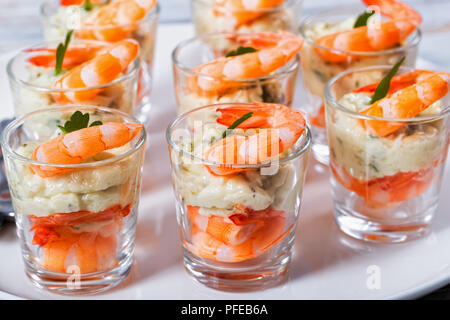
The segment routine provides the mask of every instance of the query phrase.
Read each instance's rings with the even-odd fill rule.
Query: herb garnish
[[[85,0],[83,7],[84,10],[87,11],[91,11],[93,7],[91,2],[89,1],[91,0]]]
[[[87,128],[89,123],[89,117],[90,119],[89,113],[87,113],[83,114],[83,113],[79,111],[75,111],[71,116],[69,120],[65,122],[64,126],[62,126],[58,125],[58,126],[61,130],[63,134],[65,134],[85,128]],[[102,125],[102,121],[94,121],[88,126],[91,127],[101,125]]]
[[[73,30],[69,30],[66,35],[64,44],[62,43],[59,44],[56,51],[56,58],[55,75],[59,75],[62,71],[62,67],[65,54],[67,49],[70,42],[71,37],[73,33]]]
[[[245,114],[234,122],[223,132],[222,136],[223,140],[227,135],[229,133],[238,126],[245,121],[250,118],[253,114],[253,112],[250,112]]]
[[[354,24],[353,28],[357,28],[359,27],[366,26],[367,24],[368,19],[374,14],[375,14],[375,11],[370,10],[364,12],[360,15],[358,17]]]
[[[248,53],[256,52],[257,50],[251,47],[244,47],[240,46],[235,50],[230,51],[226,56],[226,57],[230,57],[242,55]]]
[[[405,58],[404,56],[402,59],[395,64],[385,77],[381,80],[376,89],[375,92],[370,101],[370,105],[377,101],[385,97],[387,94],[389,90],[392,77],[396,74],[400,66],[403,62],[404,62]]]

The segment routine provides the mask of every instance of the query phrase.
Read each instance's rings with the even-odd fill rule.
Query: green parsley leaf
[[[367,24],[368,19],[374,14],[375,14],[375,11],[366,11],[359,15],[353,27],[353,28],[357,28],[362,26],[366,26]]]
[[[400,66],[404,61],[406,57],[404,57],[398,61],[392,68],[385,77],[381,80],[376,89],[370,101],[370,105],[377,101],[385,97],[387,94],[389,90],[392,77],[396,74]]]
[[[65,54],[66,51],[70,42],[71,37],[73,33],[73,30],[71,30],[67,32],[64,44],[62,43],[59,44],[56,51],[56,58],[55,75],[59,75],[62,71],[62,67]]]
[[[223,132],[222,136],[223,140],[227,135],[229,133],[238,126],[245,121],[250,118],[253,114],[253,112],[250,112],[245,114],[240,118],[238,119]]]
[[[58,125],[58,126],[64,135],[65,134],[85,128],[87,128],[89,123],[89,113],[87,113],[83,114],[83,113],[79,111],[75,111],[71,116],[69,120],[65,122],[64,126],[62,126]],[[102,125],[102,121],[94,121],[89,127],[100,125]]]
[[[226,57],[230,57],[242,55],[248,53],[256,52],[257,50],[251,47],[244,47],[240,46],[235,50],[229,52],[226,56]]]
[[[91,0],[85,0],[83,7],[84,10],[87,11],[91,11],[93,7],[91,2],[89,1]]]

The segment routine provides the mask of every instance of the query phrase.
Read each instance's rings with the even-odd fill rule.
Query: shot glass
[[[59,129],[57,125],[68,119],[75,110],[90,114],[90,121],[96,121],[126,123],[137,123],[136,119],[116,110],[90,106],[72,106],[41,109],[14,120],[3,132],[1,139],[1,145],[5,162],[5,167],[15,214],[17,229],[27,276],[36,287],[57,293],[70,295],[95,293],[106,290],[117,285],[128,276],[131,266],[135,239],[136,223],[146,136],[145,131],[141,130],[135,138],[126,145],[97,154],[89,161],[78,164],[56,165],[31,160],[32,151],[41,143],[56,136]],[[43,177],[34,170],[38,166],[50,170],[64,170],[61,174]]]
[[[226,128],[214,122],[201,120],[203,113],[211,113],[219,107],[226,107],[235,104],[219,104],[194,109],[177,117],[169,126],[166,133],[170,153],[171,171],[176,201],[177,220],[179,225],[183,250],[185,268],[194,279],[207,286],[223,290],[253,290],[275,285],[282,279],[288,268],[301,202],[301,198],[311,139],[308,127],[292,147],[281,157],[262,163],[253,162],[243,165],[218,164],[205,158],[205,153]],[[226,168],[233,168],[234,172],[223,176],[213,173]]]
[[[214,1],[202,0],[191,0],[191,8],[192,16],[197,36],[211,33],[228,32],[248,33],[269,31],[270,32],[275,32],[283,30],[298,33],[299,22],[302,9],[303,0],[287,0],[281,5],[273,8],[248,11],[249,10],[231,10],[224,12],[214,6]]]
[[[178,114],[203,106],[211,104],[234,102],[250,103],[255,101],[260,102],[278,103],[284,105],[291,106],[294,97],[296,81],[300,63],[299,54],[284,66],[272,74],[263,77],[244,79],[218,79],[195,71],[193,68],[223,56],[242,45],[228,38],[236,34],[229,33],[227,34],[213,34],[195,37],[181,42],[173,51],[172,56],[175,89]],[[234,86],[218,91],[202,91],[197,84],[209,81],[228,81],[233,82]]]
[[[347,71],[333,78],[327,85],[325,95],[326,117],[330,156],[331,181],[335,219],[341,230],[350,236],[367,241],[384,242],[400,242],[419,237],[427,233],[438,206],[439,192],[449,144],[449,129],[450,95],[448,94],[415,117],[406,119],[380,118],[364,115],[358,112],[369,103],[370,98],[361,93],[350,93],[355,89],[380,80],[387,74],[392,66],[374,66]],[[397,130],[385,136],[374,135],[368,125],[369,121],[377,121],[377,126],[389,127],[393,125],[398,126]],[[400,68],[399,74],[410,71],[410,68]]]
[[[49,42],[64,40],[66,33],[71,29],[75,29],[74,38],[85,39],[91,39],[109,42],[115,42],[127,38],[132,38],[139,42],[140,48],[140,54],[141,70],[139,78],[140,88],[139,96],[145,101],[144,107],[150,108],[149,101],[149,95],[151,91],[154,53],[160,11],[160,7],[158,3],[143,19],[132,24],[114,25],[110,25],[100,28],[94,28],[83,25],[83,22],[91,16],[103,4],[96,4],[93,10],[88,12],[77,6],[60,6],[60,0],[47,0],[41,6],[40,12],[45,40]]]
[[[326,85],[329,80],[340,73],[350,69],[379,65],[393,65],[405,56],[405,60],[402,65],[408,67],[414,67],[421,38],[421,33],[419,29],[413,32],[404,43],[397,47],[387,50],[371,52],[355,52],[335,50],[331,50],[316,43],[317,36],[323,35],[321,30],[341,24],[347,29],[351,28],[357,16],[366,10],[366,6],[360,5],[326,11],[309,17],[303,21],[300,27],[300,32],[305,40],[301,53],[301,66],[307,102],[305,108],[308,115],[313,137],[313,143],[312,147],[314,158],[323,164],[328,164],[329,158],[329,152],[325,126],[324,94]],[[346,61],[336,62],[325,61],[318,55],[317,50],[349,56]]]
[[[54,68],[46,68],[34,65],[28,60],[43,53],[37,49],[48,48],[56,48],[58,44],[55,42],[50,44],[39,44],[21,51],[8,62],[7,71],[11,87],[16,116],[20,116],[41,109],[70,103],[61,101],[58,97],[61,92],[68,94],[72,93],[76,93],[83,99],[78,103],[88,105],[108,107],[112,109],[116,109],[137,117],[142,121],[146,118],[147,111],[142,104],[138,104],[136,93],[138,87],[139,67],[140,63],[138,59],[132,62],[125,73],[111,82],[103,85],[83,88],[65,89],[58,89],[52,88],[53,83],[59,78],[54,75]],[[75,40],[72,45],[105,45],[105,42],[101,42],[86,40]],[[92,96],[91,92],[99,92]]]

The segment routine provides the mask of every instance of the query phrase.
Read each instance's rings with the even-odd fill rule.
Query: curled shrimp
[[[72,6],[70,5],[78,6],[82,6],[85,2],[87,0],[60,0],[60,5],[63,6]],[[91,3],[100,3],[106,0],[90,0]]]
[[[223,233],[217,239],[217,232],[210,233],[210,229],[206,230],[198,227],[194,224],[192,229],[191,242],[185,241],[185,245],[188,250],[200,257],[210,259],[221,262],[240,262],[257,257],[281,241],[290,231],[292,227],[283,232],[286,224],[286,217],[285,212],[269,208],[261,211],[253,211],[251,214],[253,220],[258,222],[259,227],[250,231],[246,230],[247,233],[244,240],[236,244],[233,244],[222,241],[224,237]],[[207,221],[215,220],[214,224],[223,224],[218,229],[225,230],[229,227],[229,223],[223,218],[210,216]]]
[[[69,89],[84,88],[106,84],[112,81],[118,77],[138,55],[139,45],[134,39],[126,39],[111,45],[103,49],[92,59],[84,63],[73,68],[53,83],[53,89]],[[61,103],[73,103],[87,101],[91,99],[99,93],[102,89],[90,89],[92,90],[70,91],[65,91],[53,92],[52,95],[56,102]]]
[[[87,61],[95,57],[95,55],[105,46],[91,43],[88,45],[82,45],[72,46],[67,49],[64,56],[62,67],[64,69],[71,68]],[[35,49],[28,49],[24,52],[42,52],[42,54],[36,55],[28,59],[29,62],[36,66],[44,67],[49,68],[55,67],[56,63],[56,49],[52,48],[39,48]]]
[[[253,135],[230,135],[214,143],[206,152],[205,156],[206,160],[216,162],[219,166],[206,166],[211,173],[217,175],[227,175],[246,170],[245,168],[233,168],[233,164],[237,165],[254,164],[260,163],[269,160],[292,147],[296,143],[303,133],[305,126],[305,119],[302,113],[282,105],[267,103],[254,102],[253,105],[235,105],[216,109],[220,114],[216,121],[221,124],[229,126],[244,115],[250,112],[254,113],[250,118],[240,124],[237,128],[244,129],[256,129]]]
[[[231,88],[240,86],[243,84],[229,79],[251,79],[265,76],[286,65],[301,50],[303,43],[303,39],[291,33],[287,32],[271,33],[273,32],[263,32],[254,34],[238,34],[233,36],[229,36],[229,39],[243,44],[251,46],[259,51],[244,54],[232,57],[224,57],[206,63],[194,68],[193,71],[203,76],[194,75],[188,78],[188,83],[192,90],[199,93],[218,93]]]
[[[87,159],[99,153],[109,149],[117,148],[124,145],[134,139],[144,126],[139,123],[126,123],[106,122],[105,124],[86,128],[75,131],[56,137],[41,144],[33,151],[31,159],[50,164],[78,164]],[[41,165],[32,165],[31,168],[35,173],[44,178],[58,175],[73,171],[73,169],[56,167]]]
[[[322,36],[315,40],[316,43],[329,49],[344,51],[369,52],[389,49],[402,42],[415,30],[422,20],[420,14],[410,6],[397,0],[361,0],[368,6],[375,6],[379,8],[381,14],[392,20],[380,22],[379,24],[371,24]],[[316,47],[315,50],[325,61],[334,62],[344,62],[352,58],[345,54],[338,53]]]
[[[220,15],[234,18],[238,26],[244,24],[248,23],[258,18],[264,14],[264,10],[270,9],[282,5],[286,0],[258,0],[254,1],[242,0],[214,0],[214,13],[220,16]]]
[[[377,101],[360,112],[363,114],[375,117],[396,118],[411,118],[422,112],[432,104],[446,95],[449,91],[450,73],[440,72],[436,72],[417,78],[417,82],[393,93],[384,98]],[[406,124],[395,122],[390,122],[379,120],[361,120],[362,125],[368,129],[369,133],[383,137],[389,135]]]
[[[118,0],[109,3],[99,9],[91,16],[84,21],[82,27],[75,32],[80,38],[101,40],[111,42],[115,42],[129,37],[130,33],[136,29],[136,22],[143,19],[156,5],[157,0]]]

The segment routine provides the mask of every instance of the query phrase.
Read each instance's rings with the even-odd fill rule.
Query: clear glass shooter
[[[140,48],[140,53],[141,69],[139,77],[139,88],[138,97],[144,108],[150,109],[149,95],[151,91],[153,69],[154,53],[160,10],[159,3],[147,14],[145,18],[133,24],[121,25],[113,25],[95,29],[83,27],[83,21],[95,12],[95,9],[88,12],[77,6],[60,6],[60,0],[47,0],[42,5],[40,10],[45,40],[50,42],[63,40],[69,29],[75,29],[74,38],[87,39],[92,39],[110,42],[115,42],[127,38],[132,38],[139,42]]]
[[[362,240],[380,242],[400,242],[419,237],[426,233],[438,206],[439,192],[449,144],[449,126],[450,98],[449,94],[414,118],[404,119],[378,118],[364,115],[356,111],[368,106],[370,98],[361,93],[350,93],[355,89],[381,80],[392,67],[388,66],[374,66],[347,71],[335,77],[328,83],[325,94],[326,118],[330,155],[331,183],[334,202],[334,211],[335,219],[342,231],[351,236]],[[376,120],[381,126],[400,125],[396,131],[384,137],[372,134],[366,123]],[[400,68],[399,74],[412,70],[408,68]]]
[[[240,10],[224,13],[220,13],[214,6],[214,1],[210,0],[191,0],[191,10],[197,36],[211,33],[228,32],[246,33],[261,32],[275,32],[283,30],[298,33],[299,23],[302,10],[303,0],[286,0],[284,4],[270,9],[261,9],[253,11],[246,11]],[[243,18],[243,17],[255,16],[254,18],[239,22],[235,17]]]
[[[36,146],[41,142],[56,136],[59,130],[57,125],[65,122],[75,110],[90,114],[90,121],[138,123],[136,119],[116,110],[90,106],[72,106],[41,109],[14,120],[3,132],[1,142],[7,176],[16,219],[17,231],[22,250],[26,273],[33,284],[39,288],[62,294],[90,294],[106,290],[117,285],[126,278],[130,270],[134,248],[137,212],[139,199],[146,135],[144,129],[126,146],[104,152],[93,157],[95,161],[69,165],[53,165],[31,160],[31,154]],[[65,173],[50,177],[40,177],[32,168],[37,165],[44,165],[48,168],[57,168],[69,170]]]
[[[350,69],[379,65],[393,65],[403,57],[406,58],[402,65],[408,67],[415,67],[418,48],[421,38],[421,33],[419,29],[413,32],[401,46],[387,50],[372,52],[354,52],[335,50],[331,50],[316,43],[313,37],[317,34],[316,28],[320,29],[327,25],[334,25],[348,21],[349,18],[356,17],[368,8],[362,5],[356,6],[346,7],[327,11],[310,16],[303,21],[300,27],[300,32],[305,40],[301,53],[301,64],[303,80],[306,93],[307,102],[305,110],[307,113],[312,130],[313,140],[312,148],[314,157],[320,162],[324,164],[328,164],[329,158],[329,152],[325,126],[325,117],[324,98],[325,86],[329,80],[340,73]],[[317,50],[324,50],[331,53],[349,55],[348,61],[338,62],[331,62],[323,60],[317,53]]]
[[[299,54],[284,66],[272,74],[264,77],[244,79],[226,79],[234,83],[234,86],[215,92],[201,90],[197,84],[202,82],[215,81],[225,81],[221,79],[216,79],[208,75],[196,72],[194,68],[207,62],[224,56],[229,52],[238,48],[241,44],[228,38],[234,33],[224,33],[220,34],[212,34],[191,38],[179,43],[172,53],[172,57],[176,97],[178,114],[206,105],[219,103],[238,102],[248,103],[253,102],[261,102],[278,103],[284,105],[291,106],[294,97],[296,81],[300,64]]]
[[[52,84],[57,78],[54,74],[54,68],[45,68],[32,65],[28,60],[33,57],[43,53],[35,49],[48,48],[56,48],[58,44],[56,41],[50,44],[38,44],[21,51],[8,62],[7,71],[11,87],[16,116],[20,116],[41,109],[65,104],[55,98],[62,92],[67,92],[88,93],[95,90],[99,92],[93,96],[88,95],[77,103],[82,104],[107,107],[112,109],[116,109],[137,117],[142,121],[146,118],[147,110],[143,108],[143,104],[139,104],[137,100],[136,91],[138,87],[139,67],[140,63],[138,58],[130,64],[126,73],[113,81],[103,85],[92,87],[73,89],[56,89],[52,88]],[[106,45],[108,43],[88,40],[74,40],[71,46],[82,45]]]
[[[219,104],[197,108],[179,116],[168,127],[166,135],[169,146],[172,177],[176,202],[177,215],[183,247],[185,268],[197,281],[208,286],[223,290],[251,290],[263,288],[277,284],[284,276],[288,268],[301,202],[301,198],[311,139],[309,127],[305,130],[294,146],[280,158],[262,164],[232,165],[243,170],[224,176],[217,176],[212,172],[228,166],[205,160],[204,153],[221,134],[225,127],[218,124],[214,121],[204,120],[203,115],[211,113],[219,107],[224,107],[235,104]]]

